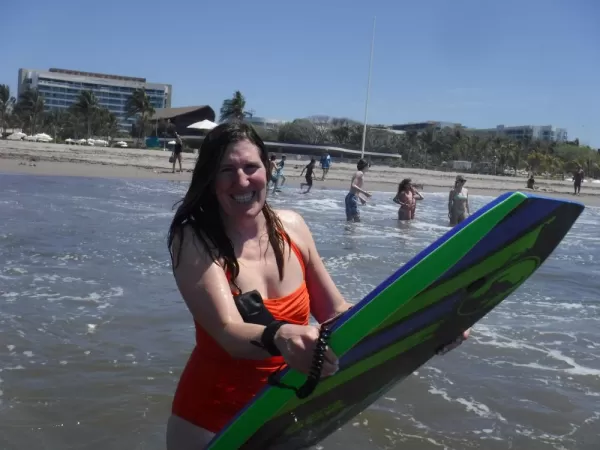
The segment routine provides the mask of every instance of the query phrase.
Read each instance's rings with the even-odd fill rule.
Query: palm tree
[[[92,138],[92,123],[99,108],[98,100],[92,91],[85,90],[79,93],[77,100],[71,107],[74,112],[82,117],[87,124],[87,132],[88,138]]]
[[[94,121],[94,126],[95,134],[98,136],[106,137],[109,142],[118,135],[119,130],[119,126],[118,119],[116,115],[106,108],[100,108],[98,111]]]
[[[133,91],[131,95],[127,100],[125,108],[127,117],[131,117],[138,116],[138,122],[140,126],[140,138],[144,137],[147,125],[151,117],[154,115],[155,111],[145,90],[140,88]]]
[[[224,100],[222,106],[220,110],[220,120],[221,122],[234,119],[235,120],[242,120],[246,117],[252,117],[252,113],[245,110],[246,105],[246,101],[243,95],[240,91],[235,91],[232,98]]]
[[[30,129],[30,134],[35,134],[38,121],[42,118],[44,111],[44,99],[37,89],[27,89],[20,94],[18,101],[15,106],[14,111]]]
[[[54,109],[44,114],[43,119],[43,127],[44,131],[50,131],[50,135],[57,141],[65,138],[65,132],[72,128],[73,121],[70,113],[65,109],[61,108],[59,109]]]
[[[0,84],[0,126],[4,131],[7,127],[6,117],[10,114],[16,101],[14,97],[11,95],[9,86],[4,84]]]

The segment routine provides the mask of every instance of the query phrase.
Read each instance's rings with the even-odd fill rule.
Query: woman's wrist
[[[263,347],[270,355],[275,356],[281,356],[280,346],[281,344],[281,329],[289,322],[275,320],[266,326],[261,336],[261,343]]]

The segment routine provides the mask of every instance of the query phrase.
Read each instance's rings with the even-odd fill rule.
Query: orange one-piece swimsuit
[[[215,433],[219,431],[266,385],[268,377],[286,364],[281,356],[267,358],[263,360],[235,359],[219,345],[195,320],[196,344],[182,374],[176,390],[172,406],[172,413],[195,425]],[[300,262],[304,274],[302,283],[294,292],[281,298],[263,299],[264,304],[276,320],[282,320],[293,324],[308,325],[310,313],[310,303],[305,277],[305,267],[301,253],[295,244],[290,241],[292,250]]]

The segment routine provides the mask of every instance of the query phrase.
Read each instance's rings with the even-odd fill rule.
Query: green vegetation
[[[253,114],[245,109],[246,103],[245,97],[243,95],[240,91],[235,91],[232,98],[224,100],[222,106],[220,110],[220,120],[221,122],[234,119],[241,120],[247,117],[251,117]]]
[[[432,127],[419,133],[412,131],[401,134],[388,129],[383,126],[367,126],[365,151],[383,153],[400,154],[403,158],[395,163],[407,167],[415,167],[444,170],[450,168],[450,161],[468,161],[472,163],[472,172],[509,175],[524,171],[548,177],[557,177],[562,178],[565,173],[572,172],[579,166],[583,167],[587,177],[600,177],[600,155],[598,151],[587,146],[580,146],[578,140],[562,143],[530,140],[518,141],[499,136],[481,137],[462,127],[436,129]],[[349,149],[360,150],[362,142],[363,125],[346,118],[313,118],[295,120],[276,127],[264,128],[259,126],[255,127],[264,140],[297,144],[324,145]],[[243,99],[243,107],[247,106],[244,98],[238,90],[239,97]]]
[[[35,89],[25,91],[16,99],[11,94],[9,86],[0,84],[0,128],[19,128],[31,135],[44,132],[52,136],[57,141],[63,141],[68,138],[76,139],[96,137],[102,137],[114,139],[131,136],[129,132],[119,131],[118,120],[116,116],[106,108],[100,106],[94,93],[90,91],[84,91],[80,92],[76,101],[71,107],[44,112],[44,97]],[[137,117],[137,126],[134,126],[131,135],[143,138],[151,125],[149,119],[154,113],[154,109],[151,105],[145,91],[140,89],[133,92],[127,103],[127,110],[129,117]]]
[[[564,173],[574,171],[578,165],[584,168],[587,176],[600,177],[600,154],[592,148],[579,145],[578,141],[563,143],[540,141],[516,141],[502,137],[482,138],[471,134],[464,128],[427,129],[421,133],[411,132],[397,134],[384,128],[368,126],[367,130],[365,150],[380,153],[393,153],[403,155],[399,164],[405,167],[415,167],[437,169],[450,168],[449,161],[469,161],[473,163],[471,171],[480,173],[515,174],[521,170],[552,177],[561,177]],[[360,150],[363,129],[362,125],[352,123],[344,119],[334,119],[327,126],[315,124],[308,119],[298,119],[277,128],[266,130],[260,127],[256,127],[264,140],[300,144],[325,145]]]
[[[600,178],[600,153],[587,146],[580,146],[578,139],[565,143],[538,141],[517,141],[502,137],[480,137],[461,127],[437,129],[431,128],[418,133],[411,131],[401,134],[380,126],[367,126],[365,151],[401,155],[402,159],[395,163],[407,167],[417,167],[443,170],[450,167],[449,161],[470,161],[473,165],[471,171],[483,173],[515,174],[520,170],[551,177],[561,177],[579,166],[583,167],[588,177]],[[123,138],[130,135],[143,141],[146,135],[153,131],[163,134],[167,126],[163,123],[153,124],[150,119],[155,112],[144,90],[136,90],[127,101],[127,115],[138,119],[130,132],[119,132],[117,116],[99,105],[97,99],[91,91],[82,91],[74,105],[67,109],[44,112],[44,97],[36,90],[25,91],[16,100],[8,86],[0,84],[0,128],[20,128],[29,134],[46,132],[59,141],[69,138],[75,139],[97,137]],[[258,133],[267,141],[339,147],[360,150],[362,141],[363,126],[358,122],[345,118],[306,118],[267,128],[256,126]],[[234,119],[242,120],[253,116],[253,112],[246,109],[246,99],[240,91],[235,91],[232,97],[224,101],[220,110],[220,121]]]

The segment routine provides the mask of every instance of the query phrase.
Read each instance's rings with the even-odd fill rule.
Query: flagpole
[[[373,56],[375,37],[375,33],[376,17],[374,17],[373,20],[372,38],[371,45],[370,57],[368,79],[367,92],[366,97],[364,118],[364,122],[362,139],[361,154],[361,158],[365,157],[364,156],[366,140],[367,127],[368,113],[368,107],[370,95],[371,76]]]

